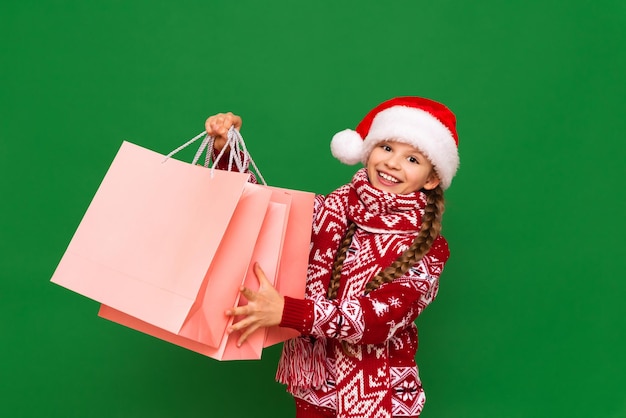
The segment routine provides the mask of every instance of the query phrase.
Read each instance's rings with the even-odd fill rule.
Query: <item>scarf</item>
[[[336,190],[327,196],[317,214],[313,226],[313,232],[307,277],[307,298],[319,298],[319,293],[327,289],[331,279],[332,270],[337,251],[350,221],[362,229],[373,234],[415,234],[419,231],[426,201],[426,195],[422,192],[400,195],[379,190],[373,187],[369,181],[366,169],[360,169],[355,174],[351,182]],[[315,388],[323,384],[326,378],[325,368],[326,358],[326,339],[307,336],[301,336],[285,342],[276,377],[278,381],[288,386],[288,391],[293,393],[299,388]],[[379,259],[369,261],[376,264],[376,271],[380,271],[392,263],[399,256],[392,251]],[[356,346],[360,354],[346,361],[363,362],[371,361],[367,353],[372,350]],[[341,374],[339,370],[337,392],[341,393]],[[372,354],[380,364],[381,353]],[[389,394],[382,402],[391,402]],[[373,377],[379,380],[379,376],[365,376],[366,379]]]
[[[379,190],[372,186],[368,179],[366,169],[362,168],[354,175],[349,192],[347,211],[347,217],[350,221],[354,222],[361,228],[370,232],[381,233],[415,233],[419,231],[426,201],[426,196],[422,191],[404,195],[395,194]],[[338,247],[340,239],[336,241]]]

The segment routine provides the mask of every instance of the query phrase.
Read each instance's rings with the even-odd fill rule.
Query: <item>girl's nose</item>
[[[397,168],[401,165],[400,164],[399,156],[395,154],[390,154],[388,158],[385,161],[385,163],[388,167],[393,168]]]

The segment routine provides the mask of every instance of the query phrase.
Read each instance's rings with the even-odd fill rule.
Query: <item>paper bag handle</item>
[[[232,125],[227,134],[227,141],[221,151],[215,158],[212,164],[211,163],[213,149],[215,138],[209,135],[204,131],[169,153],[165,158],[163,162],[167,161],[171,157],[178,152],[195,142],[199,139],[204,138],[192,161],[192,165],[196,165],[202,154],[206,151],[205,161],[204,166],[208,168],[211,164],[211,173],[211,176],[217,164],[230,146],[231,151],[229,155],[228,171],[233,171],[233,165],[240,172],[245,173],[251,163],[262,184],[267,185],[260,171],[251,157],[248,151],[242,136]]]

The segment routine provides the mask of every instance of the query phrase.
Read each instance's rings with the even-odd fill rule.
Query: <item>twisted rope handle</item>
[[[218,163],[224,155],[230,145],[231,151],[229,154],[228,171],[234,171],[232,166],[236,166],[236,171],[243,173],[246,172],[251,164],[262,183],[267,186],[267,184],[260,171],[250,155],[242,137],[238,130],[231,126],[227,135],[227,141],[218,155],[213,159],[212,157],[215,138],[208,135],[206,131],[200,133],[165,156],[164,163],[175,154],[202,138],[203,139],[192,161],[192,165],[196,165],[202,154],[206,151],[204,167],[211,167],[211,176],[213,176],[215,168]]]
[[[243,162],[240,161],[241,165],[240,167],[243,167],[243,171],[247,170],[250,164],[253,166],[254,170],[261,180],[262,184],[267,185],[265,180],[253,159],[248,151],[244,140],[239,131],[232,127],[229,130],[229,140],[232,132],[236,145],[236,152],[231,152],[231,157],[235,154],[238,160],[242,154],[244,158]]]

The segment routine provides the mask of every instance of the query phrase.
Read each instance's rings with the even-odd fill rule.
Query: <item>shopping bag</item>
[[[304,299],[310,246],[312,229],[313,213],[315,194],[308,192],[267,186],[275,190],[282,191],[290,195],[291,201],[286,230],[283,249],[281,256],[278,273],[275,286],[281,295]],[[275,326],[268,328],[264,345],[267,347],[297,336],[299,333],[293,329]]]
[[[291,202],[285,234],[284,246],[281,252],[280,264],[275,286],[282,295],[297,298],[304,298],[311,236],[315,195],[314,193],[269,186],[265,186],[275,191],[281,191],[291,196]],[[264,185],[266,183],[247,150],[245,144],[238,131],[231,127],[229,134],[229,143],[231,147],[229,167],[236,167],[241,171],[245,171],[251,163]],[[264,332],[265,336],[264,347],[268,347],[299,335],[296,330],[275,326],[268,329]],[[208,149],[212,149],[212,142],[208,138],[207,145]],[[210,155],[208,152],[205,167],[210,163]],[[261,332],[257,332],[254,339],[260,339]],[[216,161],[223,155],[219,154]]]
[[[228,318],[224,315],[224,311],[234,306],[239,296],[239,289],[244,281],[267,210],[272,195],[271,191],[258,185],[247,183],[244,187],[244,191],[241,197],[208,270],[195,302],[181,328],[177,334],[210,346],[218,346],[228,324]]]
[[[222,313],[226,309],[242,302],[238,290],[242,282],[254,290],[259,284],[251,268],[256,261],[260,263],[270,281],[285,295],[303,298],[312,219],[313,193],[247,184],[248,175],[203,168],[195,165],[203,149],[212,149],[210,136],[205,138],[191,165],[167,158],[202,136],[198,136],[169,154],[164,161],[182,171],[196,170],[192,174],[202,173],[202,187],[187,187],[185,173],[176,181],[159,185],[169,174],[159,177],[146,170],[143,165],[156,166],[157,156],[160,164],[164,164],[163,156],[124,142],[54,275],[52,281],[102,303],[99,315],[115,322],[219,360],[260,359],[263,347],[283,341],[298,333],[277,327],[260,330],[253,334],[242,347],[235,347],[239,336],[224,333],[233,320]],[[184,245],[188,235],[198,238],[207,235],[213,238],[211,247],[195,251],[192,258],[205,268],[196,269],[193,282],[186,276],[174,281],[164,273],[153,284],[150,277],[145,283],[134,276],[100,262],[101,254],[86,258],[83,247],[93,241],[126,243],[106,236],[112,231],[114,238],[120,228],[112,226],[109,218],[117,219],[106,206],[107,201],[110,206],[144,203],[134,217],[121,218],[130,229],[127,236],[137,233],[132,228],[143,222],[147,212],[152,226],[143,229],[159,232],[158,238],[165,239],[171,228],[179,233],[177,244],[140,259],[151,273],[158,269],[149,265],[151,258],[161,264],[168,264],[161,257],[172,259],[174,266],[168,270],[171,274],[188,262],[190,251]],[[184,187],[181,192],[185,197],[199,190],[198,197],[211,196],[211,201],[221,209],[214,214],[206,211],[203,205],[198,204],[192,213],[176,213],[178,206],[159,216],[154,215],[148,210],[179,201],[186,203],[184,199],[155,198],[160,188],[175,189],[182,183]],[[246,158],[248,154],[241,137],[231,129],[228,140],[232,149],[228,166],[243,172],[252,164],[261,180],[266,183],[253,161]],[[150,235],[147,240],[137,239],[117,251],[117,258],[123,253],[127,264],[137,264],[133,250],[145,251],[154,244],[155,235]],[[109,247],[92,244],[91,252],[112,251]],[[145,175],[136,180],[137,160],[148,159],[138,170]],[[135,186],[123,193],[116,189],[128,181]],[[186,226],[181,233],[176,227],[181,221]],[[90,216],[103,205],[100,216]],[[145,187],[153,193],[140,193]],[[111,275],[122,275],[109,281]],[[215,189],[207,189],[206,181]],[[179,289],[188,290],[181,296]],[[220,187],[227,178],[228,185]],[[142,270],[135,266],[133,273]],[[205,167],[209,164],[208,152]],[[165,224],[165,231],[158,231]],[[236,158],[241,153],[244,159]],[[173,220],[170,224],[162,220]]]
[[[267,214],[268,225],[274,225],[274,230],[267,230],[265,234],[260,234],[250,268],[243,285],[253,291],[259,290],[259,282],[253,270],[255,262],[259,264],[268,280],[280,292],[277,281],[280,263],[282,259],[282,254],[286,249],[286,234],[293,196],[278,189],[271,189],[273,193],[272,202]],[[266,345],[267,336],[273,328],[261,328],[249,335],[244,345],[248,352],[244,354],[249,357],[253,355],[257,358],[261,358],[261,351]],[[236,344],[240,336],[238,332],[228,336],[224,349],[223,360],[240,359],[244,353],[237,349]],[[246,297],[241,296],[238,305],[247,305]],[[281,342],[276,339],[276,343]]]
[[[304,298],[310,243],[312,228],[315,193],[268,186],[254,162],[250,157],[244,141],[238,131],[231,127],[228,133],[228,142],[230,149],[228,166],[230,171],[234,167],[243,173],[251,164],[264,185],[272,190],[286,193],[291,196],[291,202],[285,235],[285,241],[275,287],[282,295],[297,298]],[[267,331],[266,336],[265,347],[281,342],[298,335],[296,331],[292,329],[277,327],[272,327]],[[207,137],[202,144],[208,150],[213,148],[213,138]],[[210,165],[212,153],[207,152],[205,166]],[[216,165],[227,148],[225,146],[215,160]],[[199,159],[200,151],[196,155],[195,160]]]
[[[237,347],[238,334],[223,334],[219,345],[213,346],[203,343],[195,339],[172,333],[145,322],[105,305],[101,305],[98,315],[104,318],[152,336],[218,360],[251,360],[260,359],[265,340],[266,329],[259,329],[248,338],[241,347]],[[283,246],[286,227],[287,215],[291,198],[287,193],[274,191],[260,231],[256,242],[254,252],[243,285],[253,289],[258,289],[258,280],[253,273],[253,267],[256,262],[264,266],[264,272],[271,283],[275,282],[281,250]],[[233,322],[233,318],[228,318],[228,326]],[[216,314],[226,318],[222,312]],[[205,297],[211,295],[206,292]]]
[[[76,231],[52,278],[52,282],[175,334],[180,331],[192,308],[226,230],[247,186],[248,174],[210,170],[173,159],[164,160],[163,155],[124,141],[112,163]]]

